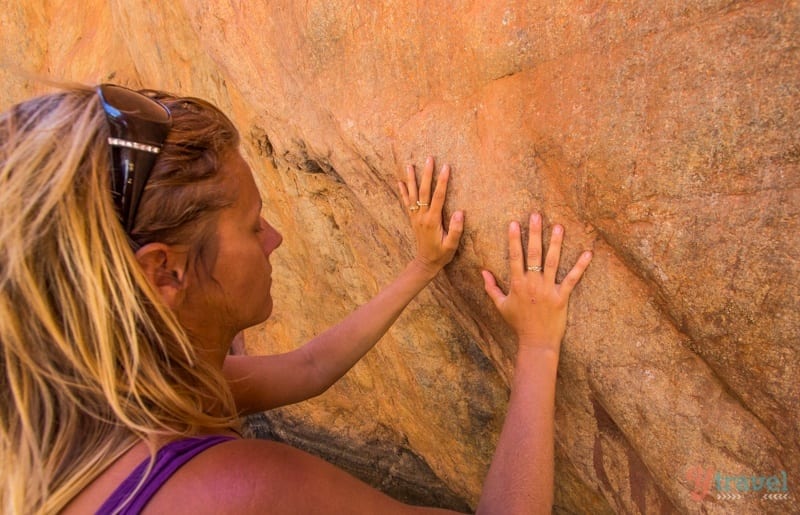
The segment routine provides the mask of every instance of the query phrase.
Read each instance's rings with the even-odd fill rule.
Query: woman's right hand
[[[558,352],[566,327],[566,315],[569,296],[591,261],[593,254],[589,251],[584,252],[560,284],[555,281],[559,262],[564,229],[559,225],[554,226],[546,257],[542,266],[542,219],[540,214],[534,213],[530,216],[528,249],[524,259],[520,226],[516,221],[510,224],[508,233],[509,245],[510,289],[508,295],[504,294],[490,271],[482,271],[485,289],[503,317],[518,335],[520,347],[531,347]]]
[[[434,158],[430,155],[427,159],[418,185],[414,165],[408,165],[406,169],[406,181],[397,183],[405,206],[409,211],[411,222],[417,241],[417,253],[415,261],[422,265],[423,269],[430,271],[432,278],[447,264],[452,260],[458,247],[464,224],[464,214],[461,210],[452,213],[447,231],[443,225],[443,211],[451,168],[446,164],[442,167],[434,186],[433,180]]]

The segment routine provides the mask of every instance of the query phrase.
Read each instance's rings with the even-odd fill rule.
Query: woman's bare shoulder
[[[266,513],[420,513],[428,510],[402,504],[319,458],[281,443],[263,440],[241,439],[216,445],[195,457],[175,473],[151,500],[145,511],[153,513]]]

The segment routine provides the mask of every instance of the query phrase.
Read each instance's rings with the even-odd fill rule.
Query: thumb
[[[481,272],[483,277],[485,290],[496,306],[499,307],[501,303],[505,296],[501,289],[497,285],[496,281],[492,273],[488,271],[484,270]]]

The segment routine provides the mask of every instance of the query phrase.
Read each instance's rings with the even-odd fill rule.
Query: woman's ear
[[[187,287],[187,266],[188,252],[179,250],[173,246],[157,242],[144,245],[135,253],[136,258],[144,273],[153,288],[160,296],[166,305],[172,309],[176,309],[182,300]]]

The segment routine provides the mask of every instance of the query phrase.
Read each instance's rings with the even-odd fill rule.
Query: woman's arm
[[[524,260],[519,226],[515,221],[509,228],[510,291],[507,297],[497,285],[491,273],[483,271],[486,290],[502,315],[518,335],[518,348],[511,394],[507,415],[490,469],[484,485],[478,512],[511,514],[520,513],[551,513],[553,498],[554,450],[554,417],[555,383],[561,342],[566,328],[567,305],[570,294],[591,261],[591,252],[584,252],[560,285],[555,282],[563,237],[563,226],[554,227],[544,266],[541,271],[542,237],[541,215],[535,214],[530,217],[528,256]]]
[[[432,193],[434,162],[430,156],[426,161],[418,190],[414,167],[408,166],[406,182],[399,185],[404,204],[408,208],[418,247],[417,256],[395,280],[370,301],[346,317],[343,321],[319,335],[300,348],[284,354],[269,356],[230,356],[226,359],[223,370],[230,383],[238,408],[245,413],[261,411],[311,398],[322,393],[340,378],[377,343],[412,299],[420,292],[453,257],[463,230],[463,212],[457,211],[452,215],[447,232],[443,227],[442,214],[450,171],[447,165],[442,168]]]

